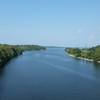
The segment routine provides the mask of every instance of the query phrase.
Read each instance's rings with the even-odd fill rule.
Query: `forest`
[[[12,45],[4,44],[0,44],[0,68],[2,68],[8,61],[17,56],[22,54],[24,51],[37,50],[41,50],[42,49],[43,50],[47,49],[45,47],[37,45]]]
[[[86,58],[94,61],[95,62],[100,62],[100,45],[90,48],[66,48],[65,50],[67,53],[72,55],[76,57]]]

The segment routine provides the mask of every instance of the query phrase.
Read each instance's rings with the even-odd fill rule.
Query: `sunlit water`
[[[24,54],[10,61],[5,67],[5,68],[0,71],[0,100],[100,100],[100,65],[96,65],[92,63],[80,60],[70,57],[64,52],[64,48],[49,48],[45,51],[38,51],[24,52]]]

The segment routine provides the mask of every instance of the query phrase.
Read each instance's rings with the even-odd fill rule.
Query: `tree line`
[[[100,45],[98,45],[98,46],[90,48],[80,48],[82,49],[78,48],[67,48],[64,50],[70,54],[74,55],[76,57],[80,57],[84,58],[91,59],[95,62],[96,62],[100,61]]]
[[[41,46],[35,45],[12,45],[4,44],[0,44],[0,68],[2,68],[8,61],[17,56],[22,54],[24,51],[35,50],[41,50],[41,49],[45,50],[46,48]]]

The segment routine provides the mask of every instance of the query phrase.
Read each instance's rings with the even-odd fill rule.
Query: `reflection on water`
[[[19,56],[19,57],[12,60],[3,68],[5,69],[0,70],[0,100],[100,100],[100,64],[96,64],[89,62],[72,58],[65,54],[64,49],[65,48],[49,48],[45,51],[24,52],[23,55]]]
[[[2,77],[4,73],[4,68],[1,68],[0,71],[0,77]]]
[[[93,63],[95,68],[98,70],[100,70],[100,63]]]
[[[1,99],[3,91],[4,87],[3,89],[4,86],[2,86],[6,83],[3,83],[3,82],[4,70],[5,72],[4,68],[1,68],[0,71],[0,100],[3,100]]]

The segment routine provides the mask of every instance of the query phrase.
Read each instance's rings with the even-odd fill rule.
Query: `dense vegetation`
[[[94,61],[95,62],[100,62],[100,46],[95,46],[97,47],[87,48],[80,49],[78,48],[67,48],[64,50],[70,54],[74,55],[76,57],[86,58]]]
[[[41,50],[41,49],[45,50],[45,47],[40,46],[36,45],[10,45],[4,44],[0,44],[0,68],[4,66],[2,65],[4,65],[11,59],[19,55],[21,55],[24,51],[29,50]]]
[[[42,50],[40,49],[45,50],[46,48],[45,47],[37,45],[16,45],[19,47],[24,51],[28,50],[26,51],[35,50]]]

